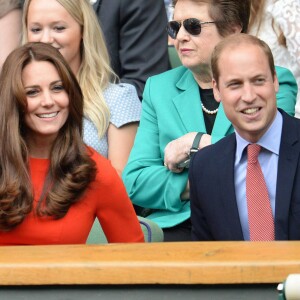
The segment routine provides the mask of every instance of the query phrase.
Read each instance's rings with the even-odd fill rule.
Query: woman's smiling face
[[[29,130],[28,138],[40,137],[45,138],[55,139],[59,131],[64,125],[69,115],[69,98],[67,93],[64,88],[63,84],[57,70],[52,63],[45,61],[33,61],[24,67],[22,74],[22,80],[26,95],[27,101],[27,110],[24,117],[28,132]]]
[[[42,42],[47,43],[58,49],[64,57],[70,66],[75,75],[77,73],[81,63],[81,54],[80,50],[82,38],[82,32],[81,27],[61,4],[55,0],[32,0],[29,5],[27,17],[27,36],[29,42]]]

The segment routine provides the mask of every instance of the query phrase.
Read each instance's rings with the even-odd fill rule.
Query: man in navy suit
[[[291,117],[276,107],[276,93],[278,89],[278,83],[271,51],[265,43],[253,36],[242,34],[237,34],[225,39],[217,45],[213,53],[211,63],[212,67],[214,96],[216,100],[222,102],[226,116],[233,124],[235,132],[216,143],[203,149],[194,155],[189,171],[191,206],[192,240],[250,240],[249,219],[246,193],[247,149],[248,144],[258,144],[261,148],[258,158],[266,184],[268,196],[274,222],[275,240],[300,240],[300,165],[299,161],[300,147],[300,120]]]

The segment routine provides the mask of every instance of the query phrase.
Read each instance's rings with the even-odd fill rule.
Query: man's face
[[[273,78],[268,61],[267,56],[259,46],[248,43],[231,46],[227,46],[221,53],[218,64],[220,77],[219,75],[218,84],[213,79],[213,86],[215,99],[222,102],[226,115],[233,125],[238,133],[245,139],[251,142],[257,142],[261,136],[265,133],[275,118],[277,110],[276,101],[276,94],[279,87],[277,77]]]

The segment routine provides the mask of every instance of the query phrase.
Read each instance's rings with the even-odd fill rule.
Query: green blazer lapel
[[[187,132],[191,132],[195,131],[206,132],[203,114],[200,103],[200,97],[198,85],[193,76],[192,71],[187,70],[176,84],[179,94],[173,98],[173,102],[176,108],[179,117],[185,128]]]
[[[215,142],[221,138],[226,136],[229,133],[233,132],[233,128],[231,123],[226,116],[222,103],[220,103],[219,109],[217,114],[212,132],[213,142]],[[214,140],[215,136],[217,140]]]

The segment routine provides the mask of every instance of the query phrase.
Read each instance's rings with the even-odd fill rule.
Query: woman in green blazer
[[[211,3],[204,3],[200,0],[175,0],[174,19],[168,26],[169,35],[175,39],[174,44],[183,66],[149,78],[146,84],[143,97],[141,121],[129,159],[123,173],[123,179],[132,202],[137,205],[151,209],[148,218],[156,222],[164,231],[165,241],[176,241],[191,240],[190,233],[190,211],[188,173],[187,168],[179,164],[189,158],[191,146],[197,150],[217,141],[233,132],[233,127],[225,115],[222,105],[216,102],[212,93],[210,62],[210,55],[215,45],[224,37],[235,32],[246,32],[249,18],[250,6],[249,1],[236,0],[229,2],[225,0],[219,0],[217,4],[219,13],[215,18],[211,17]],[[277,74],[280,84],[280,88],[277,97],[277,106],[293,116],[297,93],[297,84],[291,72],[285,68],[276,67]],[[221,6],[225,2],[230,3],[226,6]]]

